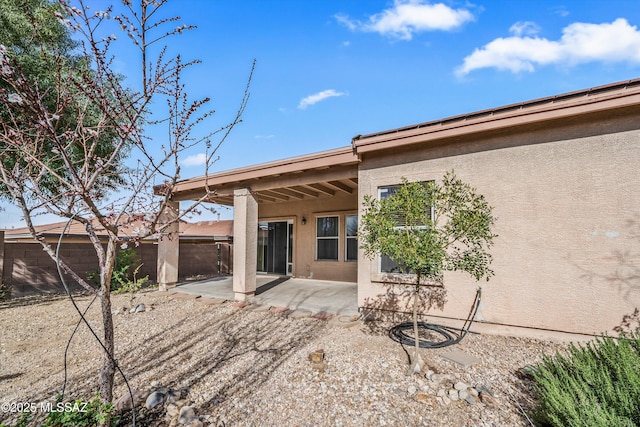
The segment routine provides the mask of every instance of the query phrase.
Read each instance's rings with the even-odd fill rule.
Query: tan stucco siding
[[[352,194],[338,194],[332,197],[309,198],[301,201],[259,204],[259,221],[294,220],[294,244],[293,275],[297,277],[341,281],[355,282],[357,277],[357,262],[345,261],[345,227],[344,216],[350,214],[357,214],[357,191]],[[316,261],[316,236],[315,229],[317,216],[333,216],[339,216],[340,225],[339,230],[339,250],[338,261]],[[302,224],[303,216],[306,220],[306,224]]]
[[[623,316],[640,306],[640,151],[640,127],[636,116],[592,118],[586,121],[527,129],[513,134],[503,133],[456,142],[448,141],[425,148],[392,153],[387,151],[364,156],[359,171],[359,204],[365,195],[376,195],[378,186],[398,183],[403,175],[410,180],[437,180],[448,170],[454,169],[458,177],[476,187],[495,209],[497,238],[493,249],[495,277],[483,285],[482,319],[491,323],[582,333],[599,333],[620,325]],[[432,311],[437,315],[459,318],[467,316],[477,285],[473,279],[460,273],[450,273],[444,277],[448,295],[444,312]],[[377,262],[368,260],[360,253],[358,273],[359,305],[366,305],[384,291],[383,287],[372,281],[377,279]]]

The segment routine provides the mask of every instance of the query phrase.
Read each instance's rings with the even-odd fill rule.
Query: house
[[[640,79],[637,79],[356,137],[348,147],[246,167],[179,182],[173,193],[174,210],[180,202],[200,198],[208,187],[209,201],[234,207],[234,291],[237,299],[245,299],[255,293],[256,271],[357,283],[359,307],[405,311],[406,303],[389,283],[404,280],[380,260],[369,260],[358,247],[356,230],[364,196],[380,197],[390,186],[399,185],[403,176],[410,181],[438,180],[449,170],[475,187],[495,209],[497,238],[493,250],[495,276],[487,283],[479,284],[461,273],[447,273],[443,279],[447,290],[445,309],[428,309],[428,316],[457,323],[466,318],[478,285],[483,289],[479,328],[494,332],[550,334],[556,332],[591,334],[614,330],[640,303]],[[160,282],[170,285],[177,279],[167,276]],[[167,254],[175,252],[168,240]]]
[[[25,228],[0,230],[0,277],[3,283],[12,286],[12,294],[17,296],[43,292],[58,292],[63,290],[55,263]],[[209,276],[231,273],[232,246],[233,240],[233,221],[223,220],[221,221],[205,221],[190,223],[182,221],[179,224],[180,277]],[[37,233],[55,248],[60,240],[60,255],[74,271],[84,278],[98,269],[97,257],[83,225],[73,221],[64,232],[67,222],[59,222],[35,227]],[[128,245],[136,250],[142,264],[137,277],[149,276],[150,280],[155,280],[158,254],[158,241],[154,238],[148,238],[140,241],[138,245]],[[97,236],[106,239],[106,234],[96,221]],[[133,235],[135,224],[124,230],[123,235]],[[65,232],[61,240],[60,235]]]

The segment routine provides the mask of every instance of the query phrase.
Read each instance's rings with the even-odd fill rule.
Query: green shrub
[[[140,258],[134,248],[127,247],[127,248],[117,250],[114,267],[111,280],[111,290],[114,291],[119,289],[135,280],[134,275],[142,265]],[[100,282],[100,271],[95,271],[88,274],[88,279],[98,286]]]
[[[0,282],[0,300],[9,298],[11,294],[11,290],[13,288],[9,285],[5,284],[2,282]]]
[[[585,345],[571,345],[566,355],[557,354],[553,357],[545,357],[533,372],[535,383],[535,391],[538,403],[532,414],[538,426],[596,426],[609,427],[636,426],[640,425],[640,333],[635,333],[628,336],[622,335],[617,338],[603,336]]]
[[[58,400],[57,405],[58,411],[48,413],[43,426],[46,427],[69,427],[92,426],[102,425],[105,421],[107,417],[113,410],[113,404],[109,403],[102,403],[98,395],[91,400],[86,402],[82,399],[78,399],[73,402],[62,403]],[[117,422],[117,418],[111,417],[111,425],[115,426]]]

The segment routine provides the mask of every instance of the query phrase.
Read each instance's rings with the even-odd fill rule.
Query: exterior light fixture
[[[302,225],[306,225],[307,219],[306,221],[306,217],[303,216],[301,221]]]

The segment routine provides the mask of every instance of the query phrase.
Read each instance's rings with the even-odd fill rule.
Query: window
[[[347,261],[357,261],[358,240],[357,239],[358,219],[358,215],[345,215],[345,238],[346,242],[345,259]]]
[[[401,265],[387,255],[381,253],[380,258],[380,273],[398,273],[411,274],[412,271]],[[391,186],[378,187],[378,196],[379,200],[384,200],[392,196],[398,189],[400,185],[395,185]],[[427,208],[431,219],[434,217],[433,206]],[[405,222],[398,218],[398,224]],[[406,228],[399,224],[398,228]]]
[[[338,261],[339,234],[339,217],[337,216],[316,217],[316,260],[323,260]]]

